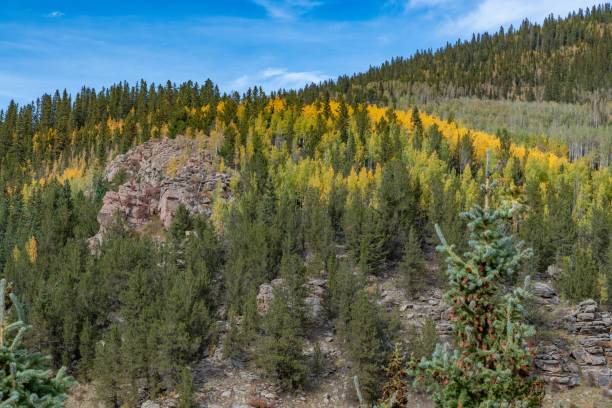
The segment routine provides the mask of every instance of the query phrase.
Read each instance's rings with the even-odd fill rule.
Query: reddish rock
[[[211,198],[217,188],[221,189],[223,198],[229,198],[229,174],[215,171],[210,154],[198,150],[195,140],[180,136],[174,139],[159,139],[149,141],[115,157],[106,168],[105,177],[110,183],[118,174],[123,173],[126,181],[118,187],[116,191],[108,191],[103,199],[103,205],[97,217],[101,231],[93,238],[98,242],[117,216],[125,220],[129,227],[136,227],[146,224],[154,217],[159,217],[164,227],[168,228],[178,207],[182,204],[193,214],[210,215]]]

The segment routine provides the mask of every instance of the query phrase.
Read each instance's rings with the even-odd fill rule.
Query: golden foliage
[[[12,258],[15,262],[18,262],[21,258],[21,252],[20,250],[16,245],[13,249],[11,254]]]
[[[36,240],[34,236],[33,236],[26,242],[25,247],[30,263],[35,264],[37,260],[38,252],[38,245]]]

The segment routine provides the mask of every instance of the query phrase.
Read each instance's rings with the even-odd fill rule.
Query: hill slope
[[[608,97],[612,86],[612,73],[610,69],[610,57],[612,53],[612,8],[608,3],[572,13],[565,18],[548,17],[542,25],[531,23],[526,19],[518,28],[501,29],[495,33],[474,34],[471,40],[449,44],[435,51],[429,50],[419,51],[409,58],[398,57],[360,74],[339,77],[337,81],[324,84],[320,87],[307,87],[304,93],[309,94],[324,90],[347,95],[348,99],[393,105],[406,96],[424,98],[473,96],[483,98],[574,102]]]

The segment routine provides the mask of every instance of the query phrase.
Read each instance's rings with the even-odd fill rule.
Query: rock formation
[[[612,390],[612,318],[609,313],[601,311],[597,304],[594,300],[589,299],[582,302],[573,310],[557,323],[558,329],[558,337],[554,340],[540,344],[539,352],[535,359],[535,365],[539,372],[540,377],[549,383],[563,387],[571,387],[583,383]]]
[[[230,194],[228,187],[230,178],[229,174],[217,171],[213,168],[211,154],[200,150],[194,140],[180,136],[174,139],[165,138],[149,141],[115,157],[107,166],[104,177],[110,184],[118,178],[124,180],[115,191],[108,191],[103,198],[103,205],[97,217],[100,224],[100,231],[96,237],[99,241],[118,215],[124,219],[128,226],[135,228],[146,224],[157,216],[166,229],[170,226],[173,216],[180,204],[184,205],[191,213],[210,215],[212,197],[216,189],[220,187],[223,198],[229,198]]]

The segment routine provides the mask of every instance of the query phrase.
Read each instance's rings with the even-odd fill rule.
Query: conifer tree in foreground
[[[24,336],[32,328],[25,323],[23,311],[15,295],[11,293],[7,296],[6,282],[3,278],[0,282],[0,407],[41,407],[50,408],[61,407],[66,398],[66,394],[74,384],[73,379],[65,375],[65,368],[60,369],[54,377],[47,366],[48,358],[36,353],[31,353],[20,344]],[[9,314],[14,310],[17,317],[17,321],[10,321]]]
[[[448,254],[448,290],[444,297],[451,307],[456,349],[452,351],[438,344],[431,358],[411,363],[412,373],[427,384],[437,407],[540,407],[542,394],[541,384],[530,375],[531,354],[525,343],[527,338],[533,334],[533,328],[523,322],[524,310],[522,304],[526,291],[519,287],[504,295],[501,284],[514,278],[522,261],[530,255],[530,251],[521,248],[508,231],[508,225],[520,208],[516,203],[505,203],[498,208],[490,208],[488,204],[489,185],[487,180],[485,206],[477,206],[462,215],[467,219],[470,236],[468,251],[461,258],[454,250],[453,245],[448,245],[438,225],[435,229],[442,243],[438,249]]]

